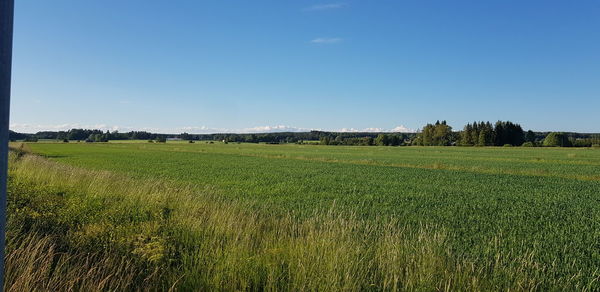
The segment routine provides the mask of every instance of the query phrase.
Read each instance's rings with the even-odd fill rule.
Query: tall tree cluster
[[[494,128],[490,122],[473,122],[473,124],[468,123],[460,134],[460,138],[459,145],[476,146],[490,146],[494,145]]]
[[[504,122],[499,120],[495,125],[494,132],[495,137],[494,140],[496,146],[501,146],[507,144],[515,146],[519,146],[523,144],[525,140],[524,132],[521,126],[518,124],[513,123],[509,121]]]
[[[447,146],[452,145],[454,139],[453,138],[452,128],[444,121],[436,121],[436,124],[428,124],[424,127],[422,131],[417,137],[414,144],[418,145],[427,146]]]
[[[525,141],[525,133],[520,125],[509,121],[498,121],[493,125],[489,122],[481,122],[468,123],[460,134],[460,139],[459,144],[467,146],[502,146],[507,144],[515,146],[521,146]],[[535,139],[535,136],[528,135],[528,139]]]

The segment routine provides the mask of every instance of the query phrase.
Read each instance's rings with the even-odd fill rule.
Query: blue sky
[[[193,1],[105,0],[101,1],[57,0],[48,1],[18,0],[15,9],[15,24],[11,129],[26,132],[77,127],[166,132],[239,132],[318,129],[327,130],[391,130],[400,126],[416,130],[428,122],[445,119],[456,129],[473,120],[509,120],[523,124],[524,129],[600,132],[600,0],[556,1],[491,0],[481,1],[248,1]]]

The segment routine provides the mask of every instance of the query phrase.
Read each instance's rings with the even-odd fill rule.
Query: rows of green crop
[[[557,266],[553,271],[563,276],[585,270],[583,277],[590,277],[600,261],[600,181],[568,178],[579,175],[591,177],[600,173],[600,151],[575,149],[564,150],[548,149],[377,147],[338,147],[229,144],[168,144],[164,145],[144,144],[69,144],[34,144],[33,150],[59,161],[88,168],[109,170],[137,177],[166,179],[171,181],[194,184],[200,187],[213,186],[230,199],[256,202],[257,209],[264,213],[294,212],[300,216],[309,216],[313,210],[334,205],[341,210],[356,212],[359,216],[373,220],[392,217],[399,218],[408,225],[439,224],[448,230],[448,245],[454,254],[475,260],[480,258],[490,260],[498,249],[518,257],[528,253],[538,262]],[[401,167],[403,163],[424,167]],[[519,175],[522,170],[533,172]],[[534,170],[545,170],[537,175]]]
[[[54,162],[35,156],[13,151],[11,155],[9,188],[5,290],[10,291],[172,291],[472,291],[597,290],[599,273],[587,262],[582,262],[567,248],[556,253],[554,262],[547,259],[546,247],[533,244],[514,244],[510,236],[498,233],[483,243],[480,249],[471,248],[470,252],[479,256],[470,258],[458,249],[448,248],[455,243],[457,230],[448,230],[438,224],[410,224],[410,215],[393,217],[385,214],[368,218],[354,215],[348,206],[336,205],[326,209],[318,209],[304,217],[290,211],[271,214],[239,200],[229,200],[211,188],[200,189],[163,180],[131,178],[109,171],[94,171]],[[464,237],[477,237],[471,233],[466,233]],[[573,244],[583,246],[580,241]]]
[[[101,147],[98,152],[103,152],[106,148],[145,152],[156,151],[227,154],[242,156],[255,156],[269,158],[287,158],[360,164],[372,164],[390,166],[452,169],[473,172],[515,174],[562,177],[590,180],[600,180],[600,151],[593,149],[523,148],[509,148],[438,147],[434,148],[412,147],[330,147],[299,145],[211,144],[195,143],[197,144],[129,144],[81,145],[77,147],[68,147],[68,145],[54,144],[42,146],[43,151],[56,151],[62,155],[66,153],[81,154],[92,148]]]

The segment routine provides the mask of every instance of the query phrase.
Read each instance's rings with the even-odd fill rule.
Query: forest
[[[153,142],[165,142],[170,139],[191,141],[222,141],[228,143],[265,143],[274,144],[293,143],[300,144],[317,142],[322,145],[371,146],[515,146],[534,147],[538,146],[575,147],[590,147],[600,145],[600,134],[594,133],[554,132],[535,132],[531,130],[524,131],[520,124],[509,121],[498,121],[494,123],[481,121],[466,124],[462,130],[456,131],[445,121],[438,121],[425,125],[418,133],[362,132],[342,132],[320,131],[298,132],[254,133],[231,133],[197,134],[184,133],[176,134],[153,133],[144,131],[114,132],[92,129],[73,129],[66,131],[43,131],[32,134],[9,131],[10,141],[18,141],[35,142],[39,140],[56,140],[66,142],[72,141],[87,142],[106,142],[112,140],[147,140]]]

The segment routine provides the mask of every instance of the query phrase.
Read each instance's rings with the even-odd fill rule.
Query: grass
[[[600,183],[596,177],[600,168],[600,151],[591,149],[366,147],[331,147],[308,145],[197,144],[37,144],[27,145],[46,158],[30,155],[11,155],[7,271],[7,287],[17,290],[192,290],[548,290],[559,289],[596,290],[599,286],[600,210],[597,206]]]

